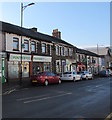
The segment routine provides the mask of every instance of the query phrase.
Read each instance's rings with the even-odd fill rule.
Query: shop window
[[[29,51],[29,41],[28,40],[24,40],[24,51],[27,52]]]
[[[31,43],[31,50],[32,52],[36,52],[36,44],[33,40]]]
[[[46,53],[46,44],[44,43],[42,43],[42,53]]]
[[[13,37],[13,49],[14,51],[18,51],[19,49],[19,38]]]
[[[44,71],[50,71],[50,64],[48,63],[44,63]]]

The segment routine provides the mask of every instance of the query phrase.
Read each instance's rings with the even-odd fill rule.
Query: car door
[[[47,72],[47,78],[49,83],[52,83],[53,79],[52,74],[49,72]]]
[[[53,81],[54,83],[58,83],[59,81],[59,77],[55,74],[53,72],[53,79],[54,77]]]

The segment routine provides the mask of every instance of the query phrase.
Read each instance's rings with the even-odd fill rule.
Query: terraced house
[[[6,77],[8,79],[6,80],[19,79],[20,75],[21,67],[21,52],[22,54],[22,77],[24,78],[28,78],[33,74],[43,71],[51,71],[58,74],[71,70],[77,70],[78,64],[77,57],[76,53],[78,48],[77,48],[74,46],[61,39],[61,32],[57,29],[53,30],[52,35],[53,36],[48,35],[38,32],[37,28],[30,28],[32,29],[22,28],[20,27],[9,23],[1,22],[0,23],[1,27],[2,26],[0,29],[0,41],[1,45],[0,50],[0,56],[2,59],[2,63],[0,64],[2,69],[1,68],[2,74],[2,80],[4,83]],[[93,56],[97,57],[97,55],[95,54],[93,55],[92,52],[88,52],[88,54]],[[22,45],[21,42],[21,35],[22,37]],[[22,52],[21,49],[21,44],[22,46]],[[85,52],[82,53],[85,55]]]

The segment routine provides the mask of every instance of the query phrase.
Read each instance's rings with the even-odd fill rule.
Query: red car
[[[32,84],[35,83],[40,83],[45,85],[46,87],[48,84],[55,83],[59,83],[60,85],[61,82],[60,77],[54,74],[55,73],[47,72],[41,72],[36,75],[31,76],[31,80]]]

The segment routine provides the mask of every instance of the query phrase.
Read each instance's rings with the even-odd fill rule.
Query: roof
[[[71,47],[72,47],[76,48],[76,52],[82,54],[90,55],[93,56],[97,56],[98,58],[98,55],[92,52],[82,49],[80,49],[65,41],[61,39],[48,35],[38,32],[36,32],[32,30],[27,28],[23,28],[22,26],[22,28],[19,26],[4,22],[0,21],[0,26],[3,26],[1,27],[0,27],[0,31],[7,32],[7,33],[11,33],[24,36],[29,37],[36,40],[40,40],[48,42],[62,43]]]
[[[108,48],[106,47],[92,47],[90,48],[85,48],[88,50],[92,52],[97,54],[98,53],[100,55],[107,55],[108,51]]]
[[[73,45],[61,39],[59,39],[55,37],[48,35],[38,32],[36,32],[30,29],[26,28],[22,28],[19,26],[4,22],[0,21],[0,26],[3,26],[1,27],[0,27],[0,31],[3,31],[4,32],[16,34],[28,37],[31,37],[32,39],[45,41],[48,42],[62,43],[73,47]]]
[[[93,56],[100,57],[98,54],[91,52],[90,51],[78,48],[76,48],[76,53],[78,53],[88,55]]]

